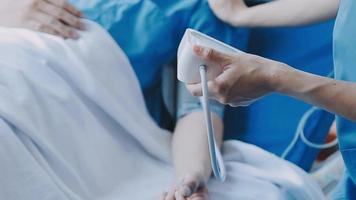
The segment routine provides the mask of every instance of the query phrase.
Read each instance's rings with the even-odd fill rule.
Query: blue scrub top
[[[354,82],[356,82],[356,11],[356,0],[341,0],[339,11],[334,31],[334,59],[335,75],[337,79]],[[350,121],[341,117],[337,117],[338,136],[340,148],[342,154],[348,171],[347,176],[341,184],[345,187],[340,186],[342,192],[339,191],[339,196],[334,199],[356,199],[355,193],[356,189],[355,185],[356,181],[356,123]]]
[[[273,94],[261,99],[248,107],[241,107],[235,108],[227,107],[225,111],[225,137],[228,139],[236,139],[255,144],[277,155],[281,155],[291,141],[297,128],[298,123],[302,116],[311,106],[293,98],[277,94]],[[332,37],[334,24],[334,20],[322,23],[308,26],[279,28],[255,28],[250,30],[248,51],[252,53],[288,64],[300,70],[320,75],[328,75],[333,69]],[[323,143],[330,127],[334,119],[334,115],[323,111],[318,111],[308,121],[305,128],[305,135],[312,141],[316,143]],[[309,170],[319,151],[309,147],[299,140],[286,159],[307,170]]]
[[[207,0],[187,0],[183,1],[167,0],[70,0],[74,5],[84,12],[87,17],[103,25],[112,35],[128,56],[140,81],[145,97],[146,103],[151,115],[162,127],[166,122],[162,108],[162,96],[160,88],[160,71],[163,65],[176,57],[177,47],[184,32],[187,27],[191,27],[246,51],[248,36],[247,30],[233,28],[223,23],[216,18],[210,9]],[[274,153],[279,154],[283,151],[292,138],[299,119],[309,106],[308,105],[280,95],[273,95],[258,102],[248,108],[241,108],[237,111],[229,108],[227,114],[226,129],[228,138],[238,139],[258,145]],[[313,73],[325,75],[331,71],[332,65],[332,35],[333,20],[323,24],[299,28],[253,29],[249,46],[250,52],[281,61]],[[326,131],[333,118],[325,114],[320,114],[313,119],[306,129],[307,135],[313,135],[312,141],[319,142],[324,140]],[[298,143],[288,159],[307,170],[317,154],[316,150],[307,148],[303,143]],[[288,111],[281,109],[279,105],[289,107]]]

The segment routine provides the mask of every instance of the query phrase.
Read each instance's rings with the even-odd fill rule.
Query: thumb
[[[194,52],[200,57],[207,61],[215,62],[220,64],[223,65],[224,65],[231,60],[231,56],[227,54],[220,52],[214,49],[201,46],[197,45],[194,45],[193,48]]]
[[[192,194],[196,192],[200,185],[199,181],[195,178],[193,177],[187,176],[181,179],[180,187],[179,185],[177,192],[177,193],[183,197],[188,197],[192,195]]]
[[[176,196],[186,197],[190,197],[192,194],[196,192],[199,186],[200,185],[196,182],[194,181],[191,181],[187,182],[182,184],[184,185],[182,185],[178,188]]]

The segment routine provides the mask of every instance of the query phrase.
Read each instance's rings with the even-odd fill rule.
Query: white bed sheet
[[[13,200],[126,200],[157,199],[159,194],[170,186],[174,179],[170,153],[171,134],[157,127],[147,113],[138,82],[127,58],[121,49],[116,45],[107,32],[92,22],[88,22],[88,31],[82,33],[79,41],[65,40],[48,35],[19,29],[0,28],[0,179],[0,199]],[[209,183],[209,191],[212,200],[260,199],[269,200],[283,199],[320,200],[324,198],[321,191],[313,180],[299,168],[268,153],[254,146],[235,141],[224,142],[223,154],[227,169],[227,180],[223,184],[213,179]]]

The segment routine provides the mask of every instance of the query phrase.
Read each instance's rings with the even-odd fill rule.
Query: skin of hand
[[[207,131],[205,126],[204,113],[200,112],[192,112],[178,120],[173,136],[172,145],[172,149],[177,180],[176,184],[166,192],[162,194],[161,200],[208,200],[208,192],[206,185],[211,176],[212,170],[210,164],[210,157],[208,147]],[[215,132],[215,136],[218,146],[221,147],[223,139],[223,123],[221,117],[212,112],[212,120]]]
[[[281,63],[270,60],[257,56],[241,52],[234,55],[223,54],[215,50],[199,46],[194,46],[193,48],[195,53],[206,61],[213,62],[222,68],[223,73],[214,79],[208,82],[209,95],[213,98],[224,104],[232,104],[236,106],[247,106],[256,100],[273,91],[272,81],[280,68]],[[187,85],[188,90],[195,96],[202,96],[201,83],[197,84]]]
[[[21,28],[27,28],[36,31],[44,32],[50,34],[59,36],[65,38],[78,39],[79,37],[78,30],[84,30],[85,28],[84,24],[81,21],[82,13],[75,8],[65,0],[26,0],[16,1],[4,0],[0,3],[2,7],[1,10],[4,10],[0,16],[4,16],[2,20],[0,20],[0,25]]]
[[[222,74],[208,82],[209,94],[222,103],[239,106],[245,106],[262,97],[272,92],[276,92],[287,95],[325,109],[350,120],[356,122],[356,90],[356,83],[336,80],[315,75],[295,69],[285,64],[242,52],[231,55],[223,54],[211,49],[198,46],[193,46],[194,50],[197,55],[210,62],[216,62],[223,70]],[[187,87],[194,96],[202,96],[201,84],[187,85]]]
[[[339,4],[339,0],[281,0],[273,1],[255,6],[247,7],[243,1],[244,0],[208,0],[212,10],[219,19],[233,26],[240,27],[238,26],[253,27],[265,27],[288,26],[293,26],[309,24],[327,20],[336,16]]]
[[[160,200],[208,200],[208,190],[207,190],[204,182],[201,177],[196,177],[196,175],[192,175],[188,174],[181,178],[181,179],[175,186],[171,188],[169,192],[164,192],[162,195]]]
[[[210,7],[216,16],[221,20],[233,26],[240,26],[243,24],[240,22],[244,16],[244,12],[248,11],[248,7],[246,5],[243,0],[208,0]]]

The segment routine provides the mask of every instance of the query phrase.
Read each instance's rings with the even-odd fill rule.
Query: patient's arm
[[[51,34],[60,36],[66,38],[70,38],[75,39],[79,36],[76,31],[78,29],[84,29],[84,25],[81,23],[80,19],[82,15],[80,11],[79,11],[68,3],[67,0],[0,0],[0,26],[11,27],[26,28],[37,31],[45,32]]]
[[[183,193],[188,186],[190,189],[199,193],[206,192],[205,186],[211,175],[212,169],[211,169],[208,145],[207,133],[205,125],[204,116],[202,112],[194,112],[187,115],[178,121],[173,138],[173,149],[174,163],[176,171],[176,176],[178,181],[182,181],[183,187],[179,188]],[[213,112],[212,116],[217,142],[220,146],[222,142],[222,135],[223,127],[221,118]],[[189,191],[185,193],[189,195]]]
[[[187,194],[192,193],[195,197],[191,200],[203,200],[207,199],[207,191],[205,186],[210,177],[212,172],[208,147],[207,131],[205,125],[204,114],[202,111],[199,99],[190,95],[183,83],[178,85],[178,121],[174,132],[172,144],[172,149],[176,174],[177,184],[173,186],[167,194],[166,193],[162,199],[169,200],[175,200],[174,195],[177,190]],[[222,118],[224,106],[215,101],[211,101],[212,116],[217,142],[221,146],[223,135],[223,127]],[[191,188],[191,193],[187,188]]]
[[[218,18],[234,26],[260,27],[283,26],[303,25],[326,20],[336,16],[339,4],[339,0],[277,0],[267,3],[255,6],[249,8],[244,4],[242,0],[209,0],[210,6]]]

